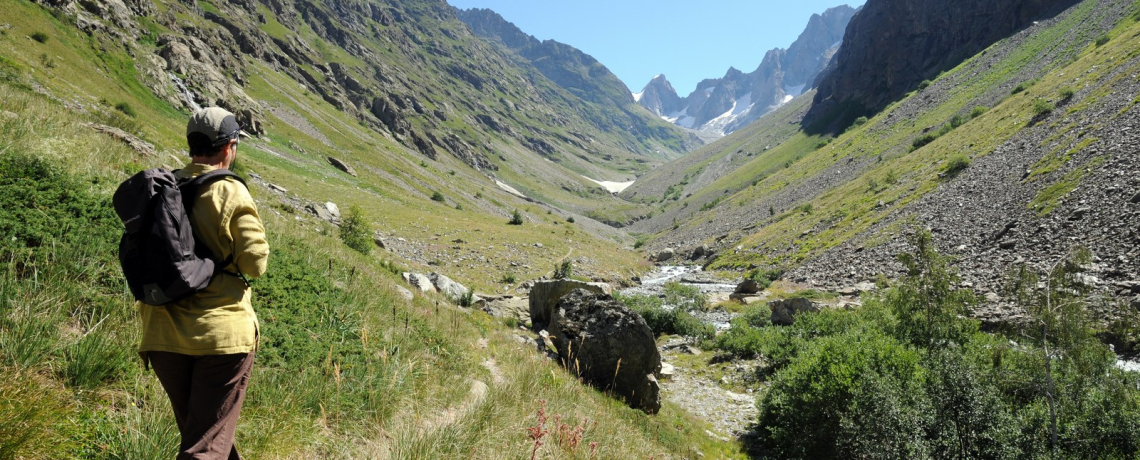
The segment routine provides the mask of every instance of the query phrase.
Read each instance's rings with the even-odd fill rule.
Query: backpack
[[[208,172],[188,180],[177,180],[173,171],[158,168],[141,171],[123,182],[113,195],[113,207],[125,226],[119,247],[119,260],[129,288],[135,299],[154,306],[165,305],[188,297],[206,288],[212,279],[233,261],[216,261],[207,247],[198,240],[190,224],[189,213],[200,188],[225,177],[235,177],[245,186],[244,181],[233,172],[223,169]]]

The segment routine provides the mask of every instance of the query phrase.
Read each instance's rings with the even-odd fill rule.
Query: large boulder
[[[745,278],[742,282],[738,284],[734,291],[735,294],[755,294],[761,291],[760,287],[759,282],[751,278]]]
[[[610,391],[624,398],[629,406],[651,414],[658,412],[661,406],[660,389],[657,378],[661,371],[661,359],[652,332],[642,317],[607,294],[600,294],[583,289],[575,289],[559,301],[551,319],[549,330],[562,364],[584,381],[604,391]]]
[[[416,288],[421,292],[435,292],[437,289],[432,281],[428,276],[419,273],[405,272],[401,275],[405,281]]]
[[[446,276],[433,271],[428,277],[436,288],[440,292],[453,301],[457,301],[464,297],[468,292],[468,288],[459,283],[452,280]]]
[[[532,325],[540,329],[544,328],[550,321],[552,312],[562,297],[575,289],[585,289],[592,292],[608,295],[612,294],[612,288],[606,283],[589,283],[568,279],[560,279],[556,280],[536,280],[530,290],[529,299],[529,308]]]
[[[819,312],[820,308],[817,304],[806,298],[791,298],[787,299],[776,300],[768,303],[771,313],[771,320],[773,324],[785,326],[793,325],[795,316],[801,313],[806,312]]]

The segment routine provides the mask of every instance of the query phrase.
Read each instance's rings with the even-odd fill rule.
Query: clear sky
[[[656,74],[664,73],[682,98],[692,92],[701,79],[722,77],[730,66],[745,72],[755,71],[766,52],[773,48],[787,48],[804,29],[811,15],[842,4],[858,7],[866,0],[703,0],[446,0],[459,9],[491,8],[526,33],[541,40],[553,39],[575,47],[594,57],[612,71],[634,92],[640,91]]]

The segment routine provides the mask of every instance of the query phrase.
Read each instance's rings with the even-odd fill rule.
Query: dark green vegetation
[[[761,357],[765,363],[757,372],[771,384],[759,399],[758,436],[770,457],[786,458],[1132,458],[1140,452],[1140,376],[1115,368],[1115,354],[1097,339],[1086,313],[1095,301],[1079,279],[1089,254],[1078,249],[1043,274],[1024,267],[1010,277],[1011,291],[1031,317],[1024,327],[997,335],[979,332],[979,322],[964,316],[975,302],[972,292],[955,288],[957,280],[946,257],[934,252],[928,233],[919,232],[913,241],[916,252],[901,256],[907,274],[898,284],[869,299],[857,310],[826,310],[817,314],[801,314],[791,327],[766,326],[766,308],[749,309],[715,342],[721,349],[740,355]]]
[[[664,298],[643,295],[615,296],[628,307],[641,315],[655,335],[675,334],[705,340],[711,339],[716,332],[713,326],[693,316],[692,311],[705,308],[706,298],[694,287],[674,282],[666,284]]]
[[[342,240],[347,246],[365,255],[369,254],[374,246],[371,226],[362,214],[361,209],[355,205],[349,209],[349,210],[341,224],[339,232]]]

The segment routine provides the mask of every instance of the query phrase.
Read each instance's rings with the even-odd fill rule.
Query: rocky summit
[[[719,136],[735,131],[814,87],[816,77],[828,64],[842,43],[843,31],[857,10],[843,5],[812,16],[804,30],[788,49],[777,48],[767,51],[756,69],[748,74],[731,67],[723,77],[701,81],[693,92],[681,99],[663,75],[658,75],[636,95],[639,104],[658,116],[680,126]]]

